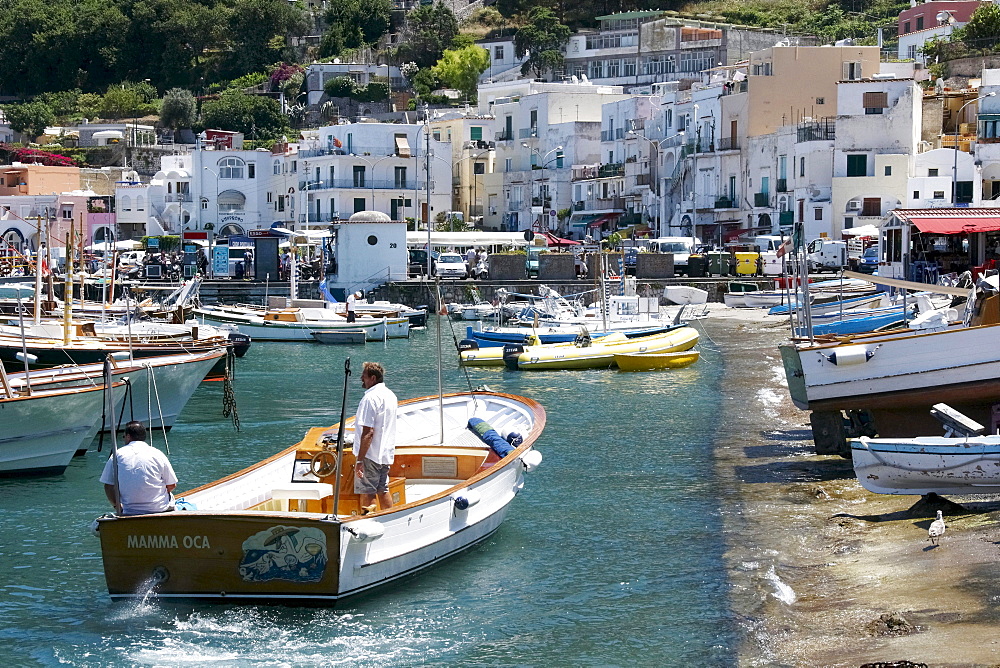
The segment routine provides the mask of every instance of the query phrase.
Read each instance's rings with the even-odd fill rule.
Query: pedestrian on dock
[[[137,515],[157,513],[173,510],[172,493],[176,486],[177,478],[167,457],[159,450],[146,443],[146,430],[142,422],[132,421],[125,426],[125,445],[117,449],[117,453],[111,456],[105,466],[100,480],[103,484],[107,498],[121,515]],[[118,460],[117,488],[115,484],[114,462]]]
[[[348,295],[346,301],[346,315],[348,324],[356,321],[356,315],[355,311],[357,299],[361,296],[361,292],[353,292]]]
[[[365,391],[356,414],[356,426],[361,428],[360,438],[355,438],[353,450],[356,457],[355,474],[355,493],[359,494],[363,512],[370,512],[376,499],[383,510],[393,507],[388,487],[388,475],[390,466],[394,461],[396,426],[396,417],[398,402],[395,394],[384,384],[384,368],[376,362],[364,362],[360,381]]]
[[[728,260],[728,270],[730,276],[736,276],[737,274],[738,261],[736,256],[735,251],[731,251]]]

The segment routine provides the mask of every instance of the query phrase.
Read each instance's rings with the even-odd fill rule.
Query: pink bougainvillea
[[[8,144],[0,144],[0,151],[7,153],[11,161],[15,161],[30,164],[40,164],[48,166],[78,166],[78,161],[71,157],[42,150],[23,147],[13,147]]]
[[[282,63],[271,73],[270,78],[271,86],[276,86],[286,81],[296,74],[306,71],[299,65],[287,63]]]

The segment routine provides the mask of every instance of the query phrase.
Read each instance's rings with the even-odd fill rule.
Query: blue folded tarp
[[[512,452],[515,448],[509,443],[485,421],[480,418],[474,417],[469,419],[468,426],[471,430],[501,458]]]

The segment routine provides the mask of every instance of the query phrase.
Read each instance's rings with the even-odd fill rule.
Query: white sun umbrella
[[[140,241],[134,240],[123,240],[115,243],[113,247],[117,250],[134,250],[142,246]]]

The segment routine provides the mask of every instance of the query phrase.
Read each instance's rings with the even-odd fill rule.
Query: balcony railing
[[[617,218],[616,224],[619,229],[633,225],[637,225],[642,223],[642,215],[639,213],[626,213]]]
[[[582,201],[578,201],[574,202],[573,206],[573,210],[576,211],[581,211],[585,210],[585,201],[581,200]]]
[[[728,209],[737,208],[736,203],[733,198],[725,197],[720,197],[715,200],[714,207],[716,209]]]
[[[532,127],[530,128],[524,128],[520,129],[518,133],[519,139],[524,139],[528,138],[537,137],[537,127]]]
[[[192,202],[192,197],[191,193],[170,193],[165,196],[165,202]]]
[[[519,200],[513,200],[509,202],[508,211],[519,211],[525,208],[523,201]]]
[[[770,198],[769,193],[765,192],[761,193],[754,193],[754,207],[768,207],[770,203]]]
[[[532,197],[532,207],[550,207],[551,203],[551,197],[539,197],[535,196],[537,197]]]
[[[340,220],[340,214],[337,212],[311,212],[307,214],[299,214],[298,219],[300,223],[330,223]]]
[[[777,179],[776,192],[788,192],[787,179],[779,178]]]
[[[402,190],[423,189],[426,181],[418,180],[404,180],[392,179],[382,180],[372,179],[356,180],[352,178],[345,179],[333,179],[309,181],[308,188],[309,192],[320,190],[339,188],[363,190],[368,189],[397,189]],[[306,181],[300,181],[299,190],[306,190]]]
[[[601,133],[601,140],[602,142],[606,142],[611,140],[610,131],[606,130],[602,130]]]
[[[783,211],[779,213],[779,225],[783,226],[792,225],[794,222],[794,211]]]
[[[495,134],[496,141],[500,142],[513,141],[513,135],[512,131],[505,130]]]
[[[728,137],[718,139],[718,151],[739,150],[739,138],[735,137]]]
[[[636,186],[646,186],[650,185],[651,180],[649,174],[637,174],[636,177]]]
[[[822,141],[831,141],[835,139],[836,133],[835,118],[824,118],[814,121],[800,123],[797,128],[797,142]]]
[[[405,159],[410,159],[415,156],[413,151],[408,158],[403,158],[396,153],[395,147],[377,146],[363,146],[345,145],[341,147],[328,147],[300,150],[297,155],[299,160],[322,156],[343,155],[350,155],[358,157],[380,156],[396,156]]]
[[[610,163],[600,165],[577,168],[572,170],[572,180],[586,180],[599,178],[620,177],[625,175],[625,168],[623,163]]]

